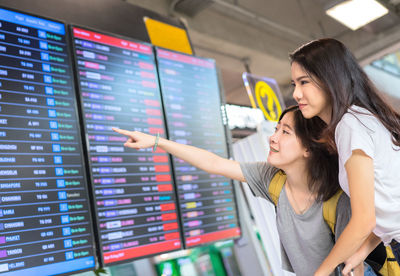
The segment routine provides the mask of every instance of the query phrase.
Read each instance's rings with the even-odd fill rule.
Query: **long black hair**
[[[317,199],[323,201],[327,200],[335,194],[339,188],[338,175],[338,158],[336,153],[331,153],[325,145],[319,141],[323,131],[327,127],[324,121],[318,117],[314,117],[310,119],[304,118],[297,105],[285,109],[280,116],[279,121],[289,112],[293,113],[294,127],[294,131],[296,136],[304,147],[308,150],[309,154],[307,161],[306,168],[308,172],[308,184],[310,191],[317,192]]]
[[[327,143],[331,150],[336,150],[334,135],[335,129],[337,125],[342,117],[353,104],[364,108],[371,112],[385,127],[391,133],[393,145],[400,146],[400,116],[380,95],[380,93],[359,65],[350,51],[344,44],[337,40],[330,38],[326,38],[312,41],[302,46],[293,52],[290,56],[291,63],[295,62],[301,66],[307,73],[310,77],[323,91],[329,95],[332,108],[331,120],[324,132],[323,138]]]

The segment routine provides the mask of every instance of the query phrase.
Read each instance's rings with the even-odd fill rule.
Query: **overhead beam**
[[[383,33],[379,34],[377,38],[372,42],[365,45],[354,51],[355,56],[359,61],[362,66],[364,66],[370,63],[374,60],[378,59],[386,55],[394,52],[400,50],[400,29],[396,26]]]
[[[268,19],[268,18],[264,17],[253,12],[245,8],[238,5],[232,4],[228,2],[221,0],[213,0],[214,3],[223,7],[234,11],[249,18],[249,19],[258,21],[259,22],[282,33],[284,36],[287,35],[291,36],[296,37],[302,40],[307,40],[305,41],[312,39],[312,37],[299,33],[299,32],[280,24]]]
[[[396,5],[392,4],[390,0],[375,0],[385,7],[390,11],[397,15],[398,16],[400,16],[400,10],[399,5]]]

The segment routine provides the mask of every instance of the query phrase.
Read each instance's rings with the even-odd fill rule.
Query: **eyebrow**
[[[293,131],[292,127],[291,126],[287,124],[283,124],[283,126],[288,128]]]
[[[305,78],[309,78],[309,76],[305,75],[299,77],[295,80],[299,81]],[[292,79],[291,82],[294,82]]]

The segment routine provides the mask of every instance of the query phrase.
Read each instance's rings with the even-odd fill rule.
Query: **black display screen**
[[[74,273],[94,268],[95,264],[93,234],[89,209],[87,188],[77,113],[73,78],[64,24],[51,20],[0,8],[0,193],[0,274],[13,275],[45,275]]]
[[[151,149],[136,150],[124,147],[123,143],[127,138],[112,131],[112,127],[134,130],[165,136],[165,128],[153,48],[148,44],[104,34],[78,27],[72,27],[74,44],[75,63],[78,71],[80,93],[83,110],[84,124],[89,150],[89,160],[97,219],[97,224],[103,264],[127,261],[132,259],[161,253],[181,248],[181,241],[175,190],[172,180],[172,171],[168,155],[160,149],[153,153]]]
[[[191,145],[205,149],[223,157],[227,158],[227,149],[226,138],[221,113],[220,93],[215,64],[213,60],[200,58],[161,49],[157,49],[157,56],[160,82],[168,128],[169,139],[184,144]],[[218,175],[211,175],[194,167],[174,156],[173,161],[183,225],[184,238],[186,247],[191,247],[223,239],[239,237],[241,232],[238,223],[237,210],[232,183],[229,179]]]

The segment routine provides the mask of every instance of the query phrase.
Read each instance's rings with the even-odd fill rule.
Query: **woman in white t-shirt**
[[[293,97],[298,103],[304,118],[320,117],[327,125],[322,139],[332,151],[337,151],[339,158],[339,181],[342,188],[351,198],[352,217],[331,252],[314,275],[328,275],[338,264],[345,262],[346,266],[343,272],[347,273],[370,253],[369,252],[382,240],[386,245],[390,244],[398,262],[400,263],[400,121],[400,115],[381,98],[378,91],[369,79],[349,50],[339,41],[327,38],[313,41],[300,47],[290,55],[291,61],[292,83],[294,87]]]

